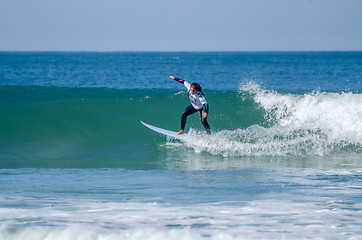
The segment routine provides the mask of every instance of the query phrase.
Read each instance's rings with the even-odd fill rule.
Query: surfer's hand
[[[175,80],[175,77],[173,76],[168,77],[172,79]]]
[[[208,116],[207,112],[203,112],[203,118],[207,118],[207,114]]]

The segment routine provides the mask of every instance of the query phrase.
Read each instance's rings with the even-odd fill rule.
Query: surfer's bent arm
[[[208,104],[204,96],[205,95],[201,95],[200,94],[199,99],[202,104],[202,108],[203,110],[201,111],[208,113],[209,109]]]
[[[204,112],[208,113],[209,109],[208,104],[206,103],[204,104],[203,105],[203,112]]]

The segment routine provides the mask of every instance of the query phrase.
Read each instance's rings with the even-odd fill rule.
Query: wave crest
[[[284,94],[269,90],[262,89],[259,85],[252,82],[241,87],[241,91],[242,95],[250,95],[253,99],[261,108],[265,110],[265,120],[272,126],[268,127],[259,126],[255,124],[245,129],[227,130],[216,132],[211,136],[201,136],[195,131],[191,131],[185,141],[187,146],[193,148],[199,152],[204,151],[214,155],[233,156],[255,156],[322,155],[327,155],[338,152],[362,152],[362,95],[349,92],[345,93],[311,92],[302,95],[298,94]]]

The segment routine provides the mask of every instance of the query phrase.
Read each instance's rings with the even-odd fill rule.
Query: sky
[[[0,51],[337,51],[362,50],[362,0],[180,0],[176,1],[172,0],[0,0]]]

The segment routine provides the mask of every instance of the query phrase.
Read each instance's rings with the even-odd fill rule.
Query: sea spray
[[[301,94],[282,94],[275,91],[266,90],[254,83],[249,83],[242,88],[240,93],[241,101],[245,101],[246,96],[251,96],[258,105],[264,109],[266,122],[272,123],[272,127],[264,127],[255,124],[249,127],[242,129],[216,131],[211,137],[192,129],[185,140],[185,145],[199,152],[207,152],[214,155],[231,156],[284,156],[293,155],[297,156],[320,155],[327,155],[339,152],[361,152],[362,142],[362,95],[354,93],[335,93],[317,92]]]

